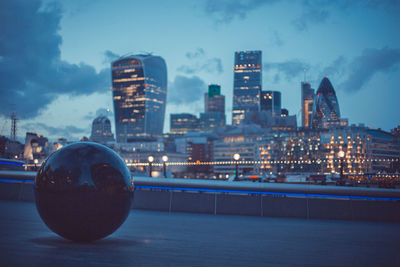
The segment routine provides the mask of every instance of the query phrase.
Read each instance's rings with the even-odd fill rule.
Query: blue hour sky
[[[226,98],[227,122],[231,122],[234,52],[241,50],[263,50],[263,90],[278,90],[282,92],[282,106],[288,109],[290,114],[296,114],[300,125],[300,82],[304,80],[304,69],[307,69],[306,78],[316,90],[323,76],[328,76],[337,93],[342,117],[348,118],[350,123],[363,123],[373,128],[391,129],[400,124],[400,90],[398,81],[400,77],[400,35],[398,31],[400,24],[400,1],[369,0],[337,1],[322,0],[310,1],[269,0],[179,1],[71,1],[3,0],[0,5],[0,135],[9,135],[9,123],[6,119],[14,110],[19,116],[18,134],[23,137],[26,131],[33,131],[51,138],[66,137],[71,140],[90,135],[91,122],[98,114],[107,113],[112,120],[112,100],[110,62],[121,55],[149,52],[164,58],[167,64],[169,81],[166,116],[164,130],[169,132],[169,114],[184,112],[198,114],[203,111],[203,96],[209,83],[219,83]]]

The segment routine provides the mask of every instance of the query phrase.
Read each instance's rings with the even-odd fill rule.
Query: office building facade
[[[312,114],[313,110],[314,96],[314,89],[311,88],[311,84],[307,82],[302,82],[301,85],[301,101],[302,121],[302,127],[311,127]]]
[[[170,133],[173,134],[184,134],[188,132],[198,131],[199,129],[199,120],[195,115],[186,113],[181,113],[179,114],[170,114]]]
[[[100,117],[95,118],[92,123],[92,130],[90,138],[91,141],[103,144],[114,141],[114,137],[111,130],[111,125],[110,121],[107,117],[103,116],[98,116]]]
[[[112,63],[112,84],[114,107],[116,130],[116,138],[118,143],[134,142],[141,139],[157,137],[161,136],[163,131],[165,112],[167,88],[167,71],[165,62],[162,57],[149,55],[135,55],[122,58]]]
[[[256,112],[260,110],[260,97],[262,86],[262,51],[241,51],[235,52],[234,69],[233,107],[232,110],[232,125],[239,125],[246,119],[246,113],[252,112]]]
[[[273,116],[280,116],[281,114],[281,92],[277,91],[262,91],[261,93],[260,106],[261,111],[269,111],[271,112]]]
[[[221,89],[220,85],[210,84],[208,88],[208,92],[204,94],[205,112],[200,114],[200,130],[207,132],[213,132],[220,128],[224,128],[226,123],[225,108],[225,96],[221,95]]]
[[[221,94],[221,89],[220,85],[209,84],[208,91],[204,96],[205,96],[205,100],[204,105],[205,103],[205,109],[204,107],[205,112],[219,112],[225,115],[225,96]]]

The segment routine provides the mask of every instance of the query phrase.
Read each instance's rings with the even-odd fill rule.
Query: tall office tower
[[[302,82],[301,85],[301,99],[302,123],[302,127],[310,127],[311,125],[312,114],[313,110],[314,96],[314,89],[311,88],[311,84],[306,82]]]
[[[216,130],[219,128],[225,127],[226,122],[225,113],[225,97],[221,93],[221,89],[220,85],[210,84],[208,88],[208,93],[205,93],[205,112],[200,114],[200,128],[202,131],[211,132]]]
[[[109,119],[105,116],[99,116],[93,120],[92,127],[92,131],[91,135],[90,140],[94,142],[105,144],[108,142],[110,142],[114,141],[114,137],[112,132],[111,129],[111,124]]]
[[[271,111],[272,116],[281,116],[281,92],[277,91],[262,91],[261,93],[260,106],[261,111]]]
[[[163,132],[167,89],[167,71],[164,59],[158,56],[146,55],[134,55],[122,58],[112,63],[112,84],[116,130],[116,138],[118,143],[133,142],[142,139],[161,136]]]
[[[327,128],[332,125],[340,125],[340,114],[339,105],[337,99],[336,94],[332,85],[327,77],[324,77],[320,84],[320,85],[315,96],[312,115],[312,128]]]
[[[225,114],[225,98],[221,93],[221,89],[220,85],[209,84],[208,93],[205,93],[205,112],[221,112],[219,113]]]
[[[232,125],[240,125],[245,118],[247,113],[256,111],[256,112],[260,110],[260,97],[262,85],[262,55],[261,51],[241,51],[235,52],[234,73],[233,107],[232,112]]]

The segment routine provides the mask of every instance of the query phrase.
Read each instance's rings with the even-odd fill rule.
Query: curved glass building
[[[324,77],[320,84],[320,85],[315,96],[313,107],[312,118],[312,128],[327,128],[331,125],[338,125],[340,122],[340,110],[335,91],[331,83],[327,77]]]
[[[161,136],[163,132],[167,89],[167,72],[165,60],[159,56],[145,55],[135,55],[124,57],[112,63],[112,84],[114,108],[116,128],[116,138],[118,143],[134,142],[141,139],[157,137]]]

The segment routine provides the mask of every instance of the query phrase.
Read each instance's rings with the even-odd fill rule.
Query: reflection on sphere
[[[44,162],[39,170],[35,179],[35,195],[38,212],[45,223],[51,230],[63,237],[76,241],[91,241],[105,237],[117,230],[127,217],[131,209],[133,193],[133,183],[129,170],[123,161],[114,151],[100,144],[86,142],[70,144],[55,152]]]

